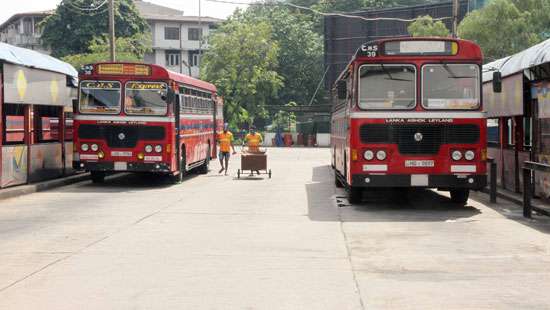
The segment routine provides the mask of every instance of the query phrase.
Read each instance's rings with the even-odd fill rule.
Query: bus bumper
[[[142,172],[165,173],[170,173],[171,171],[170,167],[168,164],[160,162],[156,163],[130,162],[121,165],[119,164],[115,165],[115,162],[91,162],[73,161],[73,168],[77,170],[93,171],[116,172]]]
[[[433,188],[449,189],[456,188],[461,188],[479,190],[487,186],[487,175],[401,175],[384,175],[362,174],[357,174],[352,176],[352,182],[351,186],[356,187],[374,188],[391,187],[410,187]]]

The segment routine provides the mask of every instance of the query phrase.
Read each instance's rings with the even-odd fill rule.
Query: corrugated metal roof
[[[60,60],[44,54],[35,51],[14,46],[0,42],[0,61],[2,61],[33,68],[56,72],[75,77],[78,77],[78,72],[71,65]]]
[[[550,62],[550,39],[542,42],[516,54],[494,61],[483,66],[484,71],[483,78],[484,82],[492,81],[494,71],[500,71],[503,77],[509,76],[527,69]]]

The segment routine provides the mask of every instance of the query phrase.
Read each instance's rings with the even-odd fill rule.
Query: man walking
[[[219,153],[219,157],[221,168],[219,172],[220,174],[225,171],[226,176],[228,172],[228,166],[230,155],[231,148],[233,150],[233,154],[237,154],[236,153],[233,143],[233,135],[228,129],[228,123],[225,122],[223,132],[219,133],[217,138],[219,145],[220,149]]]
[[[244,141],[246,144],[248,148],[247,152],[252,153],[259,152],[259,148],[261,144],[263,141],[262,135],[260,133],[256,132],[256,129],[254,125],[250,125],[250,131],[246,136]],[[252,170],[250,176],[252,176],[253,175]],[[259,176],[259,171],[256,171]]]

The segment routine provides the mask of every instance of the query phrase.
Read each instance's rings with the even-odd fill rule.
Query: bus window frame
[[[83,80],[79,82],[78,91],[78,112],[79,114],[88,115],[119,115],[123,110],[122,96],[123,90],[123,84],[121,81],[111,80]],[[82,112],[81,109],[81,93],[82,83],[84,83],[85,82],[108,82],[119,83],[120,86],[119,91],[119,96],[118,100],[119,104],[118,108],[118,112],[99,113],[89,112]]]
[[[143,81],[129,80],[124,83],[124,100],[122,103],[124,114],[128,116],[145,116],[154,117],[167,116],[169,112],[169,107],[170,103],[168,101],[168,97],[169,85],[170,84],[165,81]],[[166,104],[166,112],[163,114],[144,114],[132,113],[128,113],[126,109],[126,96],[127,86],[129,83],[133,83],[154,84],[158,84],[160,83],[166,85],[167,99],[165,100]]]
[[[389,63],[378,62],[374,63],[364,63],[357,67],[357,80],[355,84],[357,88],[357,97],[355,101],[355,106],[363,111],[409,111],[416,110],[418,106],[418,77],[419,71],[417,65],[413,63]],[[359,103],[361,96],[361,80],[360,71],[362,67],[367,66],[379,66],[384,65],[385,67],[400,66],[412,66],[414,69],[414,99],[415,103],[413,107],[406,109],[405,108],[401,109],[373,108],[362,108]]]
[[[445,62],[441,61],[439,62],[427,62],[422,64],[420,68],[420,75],[419,73],[420,81],[420,104],[423,109],[427,111],[478,111],[483,108],[483,94],[482,90],[483,84],[482,65],[477,63],[465,62]],[[473,109],[436,109],[428,108],[424,106],[424,76],[423,71],[426,66],[433,65],[443,65],[445,64],[450,66],[453,65],[475,65],[478,69],[479,78],[478,93],[478,97],[479,101],[477,107]]]

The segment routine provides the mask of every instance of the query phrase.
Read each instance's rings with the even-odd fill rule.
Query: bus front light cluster
[[[451,156],[453,160],[458,161],[462,159],[462,152],[457,150],[456,150],[452,152]]]
[[[162,152],[162,145],[156,145],[155,148],[155,152],[160,153]]]
[[[146,145],[145,147],[145,151],[146,153],[150,153],[153,152],[153,146],[151,145]]]
[[[470,161],[474,160],[475,156],[475,152],[471,150],[469,150],[465,152],[464,157],[466,160]]]
[[[85,143],[81,145],[81,150],[85,152],[89,150],[89,145]]]
[[[374,159],[374,152],[370,150],[366,150],[363,155],[365,160],[371,161],[370,160]]]
[[[379,150],[376,154],[376,158],[381,161],[385,160],[387,156],[386,152],[382,150]]]
[[[91,150],[95,152],[97,152],[99,150],[99,146],[96,144],[92,144],[91,146]]]

